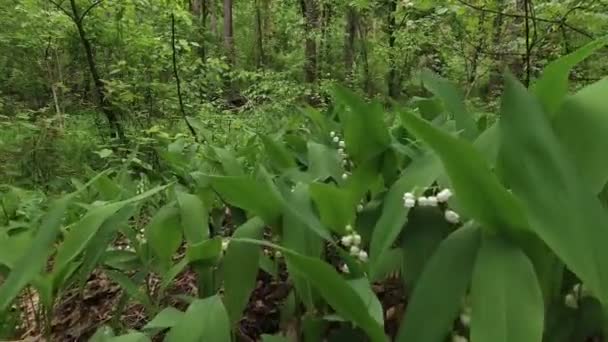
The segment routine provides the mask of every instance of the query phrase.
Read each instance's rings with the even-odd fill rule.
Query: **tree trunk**
[[[229,64],[234,66],[235,60],[234,40],[233,33],[232,0],[224,0],[223,3],[224,27],[224,33],[223,31],[224,39],[224,46],[228,60]]]
[[[82,18],[80,18],[80,12],[74,0],[70,0],[71,10],[72,8],[73,20],[77,28],[77,29],[81,43],[84,49],[87,62],[91,76],[92,77],[100,109],[106,117],[109,123],[111,129],[116,136],[122,140],[125,139],[124,131],[122,126],[118,119],[117,115],[113,109],[110,102],[105,95],[105,86],[99,75],[96,63],[93,54],[93,50],[90,42],[87,37],[86,33],[83,26]]]
[[[330,58],[330,45],[329,40],[330,32],[329,28],[333,14],[333,10],[330,2],[325,2],[322,7],[321,33],[320,56],[321,64],[320,68],[323,77],[327,73],[334,69],[327,66],[331,63]]]
[[[389,0],[388,3],[387,24],[387,28],[389,52],[389,71],[387,77],[388,93],[391,98],[395,99],[399,97],[400,93],[398,78],[398,74],[395,57],[395,53],[394,49],[396,44],[396,21],[395,14],[397,7],[397,0]]]
[[[305,21],[305,58],[304,69],[305,81],[308,83],[315,83],[317,79],[317,47],[315,35],[315,32],[318,26],[318,10],[316,0],[301,0],[302,11]]]
[[[344,50],[344,54],[345,76],[347,82],[352,85],[354,78],[354,67],[355,45],[357,22],[357,14],[356,10],[352,6],[348,6],[346,16],[345,39]]]
[[[490,71],[487,89],[485,96],[491,96],[493,93],[498,92],[501,86],[501,82],[502,68],[504,67],[505,57],[506,56],[497,54]],[[499,13],[494,17],[493,28],[494,28],[492,40],[492,49],[498,52],[502,50],[501,45],[501,38],[503,37],[504,17],[502,14],[505,9],[505,0],[497,0],[497,10]]]
[[[210,14],[210,21],[211,31],[214,37],[218,37],[219,33],[217,16],[216,5],[216,0],[207,0],[208,2],[208,10]]]
[[[264,40],[264,34],[262,20],[261,10],[259,0],[255,0],[255,4],[256,20],[255,19],[256,25],[255,29],[257,46],[256,53],[256,67],[261,68],[265,63]]]
[[[206,43],[205,39],[206,29],[206,20],[208,13],[207,5],[206,4],[207,0],[191,0],[190,4],[191,12],[195,20],[198,24],[200,35],[198,51],[202,61],[204,63],[206,59]]]
[[[362,19],[356,21],[357,30],[359,35],[359,40],[361,53],[361,57],[363,66],[363,88],[368,95],[371,96],[373,92],[371,78],[367,48],[367,27]]]

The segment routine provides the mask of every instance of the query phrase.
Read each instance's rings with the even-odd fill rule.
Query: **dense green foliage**
[[[133,341],[321,341],[361,340],[415,342],[466,341],[584,341],[608,336],[608,214],[606,198],[608,167],[601,138],[608,133],[608,36],[608,5],[605,1],[457,0],[446,1],[212,0],[168,1],[0,0],[4,20],[0,37],[0,149],[0,340],[29,335],[48,340]],[[78,322],[69,314],[100,300],[90,293],[92,284],[109,304],[101,316],[64,331],[65,322]],[[396,302],[390,302],[387,288],[397,279]]]

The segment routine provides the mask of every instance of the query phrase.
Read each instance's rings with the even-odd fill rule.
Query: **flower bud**
[[[450,223],[455,224],[459,223],[460,221],[460,216],[455,212],[451,210],[446,210],[444,214],[445,219]]]

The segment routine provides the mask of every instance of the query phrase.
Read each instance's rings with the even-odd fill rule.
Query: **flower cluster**
[[[230,238],[228,237],[224,238],[223,237],[221,244],[222,252],[226,252],[228,248],[230,242]]]
[[[463,306],[459,316],[459,321],[463,329],[469,329],[471,321],[471,306],[468,304],[466,298],[463,302]],[[454,330],[452,333],[452,342],[468,342],[468,338],[461,335],[461,332]]]
[[[136,192],[138,195],[143,193],[145,192],[147,187],[147,183],[146,179],[144,175],[142,175],[136,186]]]
[[[448,202],[453,195],[452,191],[446,187],[434,195],[430,196],[420,196],[417,199],[413,193],[409,192],[404,193],[403,198],[403,203],[404,207],[409,209],[413,208],[417,205],[421,207],[437,207]],[[444,217],[449,223],[456,224],[460,222],[460,218],[459,214],[452,210],[446,208],[444,212]]]
[[[368,258],[368,255],[366,251],[360,248],[361,242],[361,237],[358,233],[354,232],[351,224],[346,226],[347,235],[343,236],[340,241],[343,246],[349,248],[350,255],[358,258],[362,262],[366,262]]]
[[[457,334],[453,334],[455,335],[452,335],[452,342],[468,342],[468,339],[465,337]]]
[[[142,229],[141,227],[136,235],[136,237],[137,241],[141,244],[145,244],[147,241],[145,237],[145,232],[143,226]]]
[[[577,309],[578,307],[579,300],[584,297],[591,295],[590,291],[581,283],[576,283],[573,287],[571,291],[565,296],[564,302],[566,306],[573,309]]]
[[[340,157],[342,166],[346,171],[348,167],[353,168],[353,163],[347,158],[349,157],[345,150],[346,144],[335,131],[330,131],[330,137],[335,144],[337,145],[338,149],[338,153]],[[344,180],[348,179],[349,175],[348,171],[342,174],[342,179]]]
[[[414,6],[414,4],[412,0],[403,0],[402,5],[407,8],[410,8]]]

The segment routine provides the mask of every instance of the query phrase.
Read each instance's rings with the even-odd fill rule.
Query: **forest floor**
[[[87,341],[99,327],[105,324],[112,326],[122,326],[127,329],[140,329],[150,320],[142,304],[129,304],[118,318],[114,313],[122,304],[123,292],[120,287],[101,271],[94,271],[87,281],[82,293],[77,287],[65,292],[55,304],[50,336],[44,336],[42,327],[37,324],[35,309],[39,296],[32,290],[26,291],[27,295],[21,299],[22,320],[20,341],[60,341],[64,342]],[[291,327],[280,327],[281,309],[292,287],[285,271],[278,277],[274,277],[261,270],[258,275],[256,287],[251,296],[236,332],[237,341],[244,342],[259,341],[262,334],[288,333]],[[374,284],[373,289],[382,303],[386,320],[385,329],[389,336],[395,336],[404,311],[405,301],[401,281],[397,278],[390,278],[380,283]],[[194,272],[188,270],[179,275],[167,291],[168,296],[173,298],[177,295],[196,296],[196,280]],[[183,311],[187,308],[187,302],[175,300],[169,304]],[[154,288],[159,281],[152,279],[149,284]],[[160,340],[161,336],[154,340]]]

